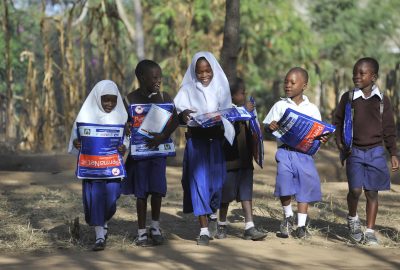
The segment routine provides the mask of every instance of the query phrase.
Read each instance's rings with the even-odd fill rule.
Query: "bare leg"
[[[251,200],[249,201],[243,201],[241,202],[243,211],[244,211],[245,218],[245,222],[252,222],[253,220],[252,206],[252,202]]]
[[[280,199],[282,206],[288,206],[291,202],[291,196],[281,196]]]
[[[145,229],[146,220],[147,204],[147,198],[145,199],[141,198],[137,198],[137,204],[136,202],[137,208],[138,224],[138,228],[141,229]]]
[[[152,220],[157,221],[159,221],[160,215],[161,204],[162,202],[162,197],[158,195],[152,195],[151,200],[151,208]]]
[[[367,224],[367,228],[369,229],[373,229],[375,225],[376,218],[378,209],[378,191],[365,191],[365,195],[367,200],[366,205]]]
[[[200,227],[203,228],[207,228],[208,226],[208,220],[206,215],[201,215],[200,217],[199,215],[199,219]]]
[[[362,190],[361,188],[357,188],[355,189],[350,189],[347,196],[347,202],[348,206],[349,216],[354,217],[357,215],[357,210],[359,198],[362,192]]]
[[[297,208],[298,206],[298,212],[303,214],[307,214],[308,208],[308,203],[300,203],[299,201]]]
[[[229,203],[221,203],[221,205],[219,211],[219,221],[224,222],[226,221],[228,209],[229,207]]]

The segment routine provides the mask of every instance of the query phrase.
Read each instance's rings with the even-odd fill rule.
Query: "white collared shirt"
[[[353,100],[355,100],[360,97],[361,97],[366,100],[376,95],[382,100],[383,97],[382,96],[380,89],[375,85],[372,86],[372,91],[370,95],[371,96],[366,97],[361,89],[357,88],[354,89],[354,93]]]
[[[311,103],[307,97],[307,96],[303,95],[303,101],[298,105],[293,101],[289,98],[281,98],[281,100],[275,103],[265,118],[263,122],[265,124],[269,124],[273,121],[278,122],[281,118],[287,108],[290,108],[304,114],[314,118],[321,121],[321,116],[320,112],[318,108],[315,104]]]
[[[298,105],[290,98],[281,98],[281,100],[275,103],[265,118],[262,124],[269,125],[273,121],[277,122],[281,119],[287,108],[290,108],[304,114],[314,118],[321,121],[321,115],[319,110],[317,106],[309,101],[309,99],[303,94],[303,101]],[[278,138],[277,141],[278,147],[283,144]]]

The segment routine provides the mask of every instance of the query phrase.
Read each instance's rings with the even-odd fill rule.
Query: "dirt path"
[[[54,166],[47,171],[38,172],[26,171],[0,171],[0,269],[122,269],[126,267],[137,267],[143,269],[312,269],[354,269],[359,268],[400,269],[400,202],[399,198],[400,186],[395,184],[392,191],[382,193],[380,197],[380,209],[377,225],[382,246],[375,248],[351,245],[346,239],[346,229],[345,222],[346,210],[345,199],[347,187],[346,182],[330,182],[335,179],[343,180],[344,175],[336,160],[336,153],[324,150],[316,158],[321,176],[323,192],[323,201],[314,205],[310,210],[312,239],[308,241],[301,241],[294,239],[282,239],[275,236],[281,217],[281,209],[279,203],[272,195],[274,183],[275,168],[272,154],[267,155],[265,170],[256,169],[255,173],[254,196],[254,210],[256,226],[269,231],[268,239],[261,242],[244,241],[240,237],[243,231],[243,218],[239,203],[232,203],[228,217],[229,223],[228,239],[212,241],[209,247],[198,247],[194,240],[198,231],[198,224],[193,215],[184,215],[181,210],[182,193],[180,183],[181,167],[168,167],[168,194],[163,203],[161,223],[168,242],[161,247],[141,248],[131,245],[136,233],[135,199],[125,195],[119,200],[117,213],[110,224],[110,235],[105,252],[96,253],[89,251],[94,239],[93,230],[84,223],[80,194],[81,190],[80,183],[73,178],[73,170],[60,170]],[[77,216],[80,220],[80,240],[76,243],[72,241],[70,222]],[[365,219],[364,197],[360,203],[360,218]],[[267,143],[266,149],[272,151],[274,143]]]

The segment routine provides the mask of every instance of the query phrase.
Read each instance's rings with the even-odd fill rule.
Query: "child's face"
[[[306,83],[304,76],[299,72],[293,71],[287,74],[285,78],[284,84],[284,88],[286,96],[287,97],[292,99],[301,98],[304,91],[307,85],[307,81]]]
[[[149,68],[143,75],[141,81],[141,86],[149,92],[154,93],[160,90],[161,84],[162,73],[160,68],[155,67],[153,68]]]
[[[117,103],[117,96],[115,95],[105,95],[101,96],[101,103],[102,107],[106,113],[109,113],[116,107]]]
[[[246,93],[244,88],[241,88],[235,92],[236,93],[232,95],[232,100],[233,104],[238,105],[236,106],[241,106],[245,105],[246,97]]]
[[[207,60],[203,59],[199,59],[196,63],[196,66],[195,71],[197,80],[205,87],[207,87],[210,83],[213,77],[213,71],[210,65]]]
[[[372,87],[377,77],[373,70],[373,68],[371,64],[367,62],[359,62],[354,66],[353,71],[353,82],[355,87],[361,89],[361,90],[368,87]]]

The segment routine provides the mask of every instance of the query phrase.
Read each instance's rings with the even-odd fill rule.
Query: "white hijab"
[[[175,105],[178,112],[179,113],[187,109],[195,111],[192,115],[193,117],[202,114],[216,111],[232,107],[232,103],[229,84],[226,76],[221,67],[212,53],[203,51],[197,53],[193,56],[192,61],[185,74],[179,90],[174,100]],[[202,57],[204,57],[210,65],[213,72],[213,77],[210,83],[206,88],[197,79],[195,71],[197,60]]]
[[[120,94],[117,85],[113,81],[109,80],[102,80],[96,84],[89,94],[82,106],[74,123],[72,129],[68,148],[68,152],[71,153],[75,152],[73,144],[73,140],[77,138],[77,127],[76,123],[78,122],[94,124],[125,124],[127,120],[128,115],[123,102],[122,98]],[[117,96],[117,103],[115,108],[109,113],[105,112],[101,104],[101,95],[113,95]]]

